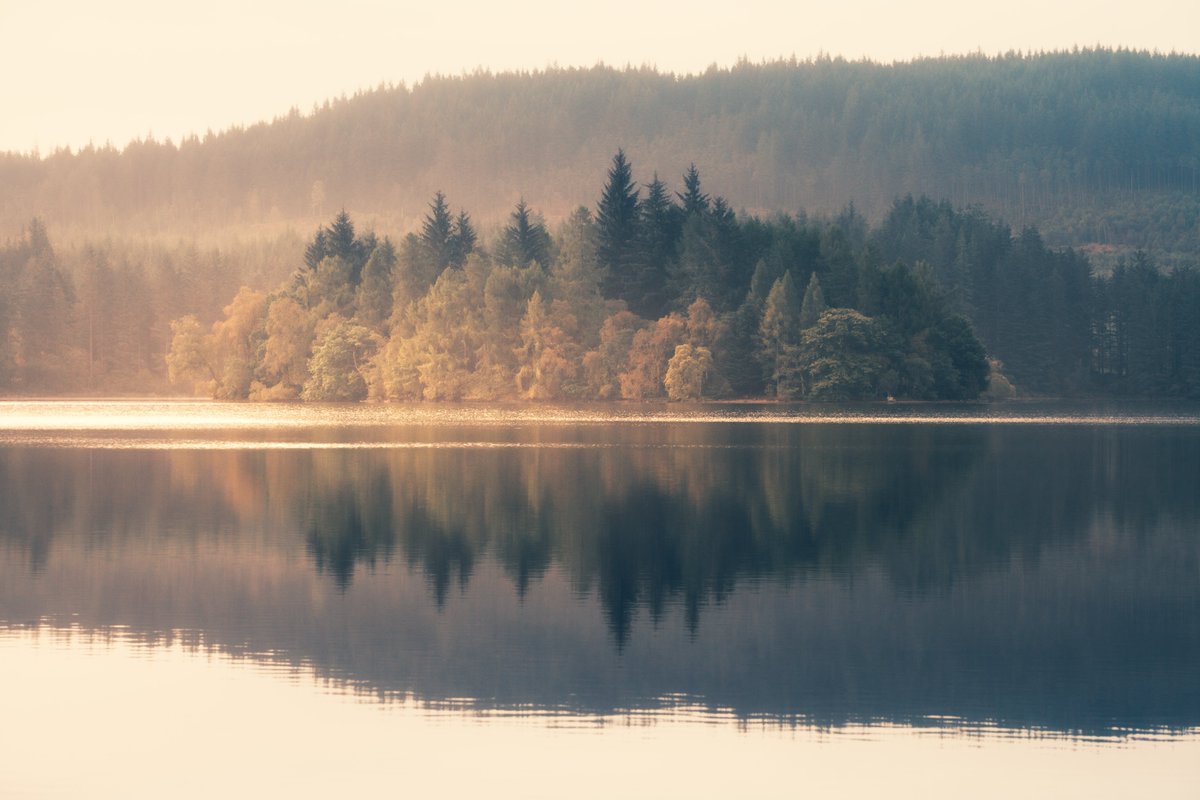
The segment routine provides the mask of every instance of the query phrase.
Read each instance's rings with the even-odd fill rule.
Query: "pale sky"
[[[305,112],[323,100],[388,83],[415,83],[431,72],[455,75],[482,67],[495,71],[566,66],[646,64],[677,73],[700,72],[712,63],[728,67],[742,57],[757,61],[795,55],[802,59],[822,53],[887,62],[944,54],[1045,50],[1098,45],[1200,54],[1200,0],[1011,0],[1000,4],[957,0],[825,0],[821,2],[745,0],[662,2],[537,0],[512,3],[469,1],[413,3],[359,0],[315,3],[307,0],[207,0],[185,4],[163,0],[0,0],[0,150],[52,152],[58,146],[117,145],[148,135],[173,138],[270,119],[296,107]]]

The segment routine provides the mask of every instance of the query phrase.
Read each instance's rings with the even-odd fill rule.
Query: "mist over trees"
[[[0,236],[14,237],[33,215],[72,241],[83,235],[211,236],[216,231],[252,234],[296,225],[308,232],[343,208],[378,231],[401,235],[418,227],[435,190],[457,199],[488,230],[504,224],[520,193],[555,223],[583,204],[593,208],[595,177],[620,142],[633,163],[654,164],[662,176],[679,176],[692,160],[704,167],[706,185],[747,211],[834,214],[851,202],[872,222],[883,218],[895,198],[909,193],[947,199],[957,207],[976,205],[1020,230],[1036,225],[1050,244],[1084,247],[1108,269],[1136,248],[1152,251],[1164,267],[1186,262],[1200,245],[1200,57],[1099,49],[1071,52],[935,58],[890,65],[825,58],[738,65],[690,76],[604,67],[428,78],[416,86],[382,87],[265,123],[173,142],[138,140],[120,150],[104,145],[44,156],[0,154]],[[643,200],[656,191],[644,175]]]
[[[752,396],[830,401],[896,398],[966,400],[984,393],[1077,394],[1101,391],[1129,395],[1200,396],[1200,280],[1193,270],[1158,271],[1143,253],[1105,277],[1094,277],[1087,259],[1074,251],[1049,248],[1034,228],[1017,234],[976,209],[956,210],[949,203],[905,196],[874,229],[851,206],[831,218],[736,216],[722,197],[706,194],[694,163],[681,177],[683,191],[673,193],[657,173],[646,185],[636,182],[633,163],[618,149],[592,212],[582,206],[552,235],[523,197],[489,247],[479,240],[464,210],[454,214],[445,195],[435,192],[421,228],[396,247],[388,238],[359,232],[345,211],[315,233],[293,275],[271,292],[241,288],[208,330],[192,315],[172,321],[168,374],[173,383],[222,398],[268,400],[655,399],[687,400]]]
[[[826,400],[866,398],[964,399],[1022,393],[1200,396],[1200,292],[1194,267],[1200,247],[1200,58],[1102,50],[1085,52],[932,59],[890,66],[829,59],[738,66],[685,77],[603,68],[429,79],[414,88],[382,88],[269,123],[175,144],[150,141],[46,156],[0,155],[0,226],[12,231],[0,251],[0,393],[195,391],[235,400],[769,398]]]
[[[227,399],[327,401],[505,399],[543,400],[767,397],[824,401],[896,398],[966,400],[982,394],[1200,396],[1200,276],[1192,269],[1161,270],[1142,251],[1100,277],[1078,251],[1049,247],[1032,227],[1018,234],[981,211],[909,196],[896,201],[882,223],[871,227],[852,205],[831,217],[735,215],[723,197],[707,194],[695,163],[681,175],[679,192],[657,175],[642,184],[629,158],[618,149],[592,211],[581,206],[551,234],[540,213],[522,197],[510,212],[508,223],[489,240],[479,237],[468,213],[436,191],[420,228],[398,243],[359,228],[344,210],[294,250],[292,274],[264,289],[245,285],[216,304],[195,283],[206,267],[216,274],[222,258],[185,250],[189,269],[179,270],[168,256],[153,270],[90,246],[63,263],[39,219],[0,253],[0,319],[7,333],[0,355],[0,388],[9,393],[177,390]]]

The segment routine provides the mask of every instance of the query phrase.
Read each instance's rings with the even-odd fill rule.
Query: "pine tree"
[[[548,268],[552,243],[550,237],[543,224],[531,214],[527,205],[522,197],[510,216],[510,221],[502,233],[500,243],[497,249],[497,261],[508,266],[524,267],[536,262],[544,270]]]
[[[466,263],[467,258],[474,251],[477,240],[477,236],[468,214],[465,210],[460,210],[455,222],[449,240],[449,248],[448,265],[460,268]]]
[[[439,189],[429,205],[430,211],[424,218],[420,239],[430,256],[438,272],[450,266],[456,254],[452,245],[451,237],[455,232],[455,223],[452,217],[444,194]]]
[[[800,299],[789,271],[774,283],[765,303],[759,329],[760,355],[765,371],[768,388],[777,393],[779,388],[782,359],[785,349],[799,343]]]
[[[620,148],[613,159],[613,165],[608,173],[608,179],[597,208],[598,254],[602,267],[606,270],[604,290],[605,296],[627,300],[641,300],[636,297],[636,282],[631,274],[638,227],[638,191],[632,179],[632,168]]]
[[[632,296],[629,301],[630,309],[648,319],[658,318],[665,310],[669,301],[667,294],[667,274],[672,271],[681,230],[679,209],[671,201],[665,185],[656,174],[647,188],[647,196],[639,205],[637,246],[634,260]]]
[[[811,276],[802,301],[799,318],[799,329],[806,329],[813,326],[827,307],[817,274],[813,272]]]
[[[685,216],[708,213],[709,207],[709,196],[701,191],[699,171],[692,162],[684,176],[684,192],[678,194],[682,206],[682,210]]]
[[[397,261],[395,251],[390,241],[386,239],[373,250],[364,267],[356,298],[356,317],[363,325],[378,331],[388,319],[392,311],[394,282],[393,273]]]

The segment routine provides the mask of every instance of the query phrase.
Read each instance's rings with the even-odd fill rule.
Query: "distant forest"
[[[1016,233],[981,210],[910,196],[898,199],[876,226],[850,206],[831,216],[736,214],[724,198],[709,193],[696,166],[689,166],[672,187],[657,177],[639,180],[626,153],[616,152],[592,208],[581,206],[552,231],[540,213],[520,198],[495,236],[482,237],[468,213],[436,191],[418,229],[397,241],[360,228],[344,210],[287,257],[262,249],[241,263],[264,279],[283,262],[289,272],[264,289],[236,285],[240,276],[220,255],[191,245],[147,250],[149,262],[118,246],[90,245],[59,256],[43,223],[35,219],[0,255],[0,390],[9,393],[138,391],[169,388],[229,399],[318,401],[508,399],[553,400],[764,397],[826,401],[895,398],[938,400],[1084,394],[1200,397],[1200,272],[1182,267],[1162,270],[1141,250],[1100,276],[1078,250],[1049,247],[1034,227]]]
[[[1138,248],[1150,252],[1161,267],[1190,262],[1200,250],[1200,57],[1099,49],[1045,54],[932,58],[891,65],[830,59],[747,63],[690,76],[603,67],[429,78],[414,86],[385,86],[265,123],[170,143],[148,139],[118,149],[102,144],[72,153],[0,154],[0,237],[14,237],[35,215],[73,246],[87,238],[195,240],[201,245],[308,232],[344,208],[362,226],[399,237],[421,225],[428,199],[439,189],[470,210],[483,231],[493,234],[522,195],[536,203],[551,224],[563,221],[580,205],[592,206],[597,177],[618,145],[637,164],[653,164],[663,176],[680,176],[692,161],[703,166],[709,190],[725,195],[735,212],[835,214],[851,203],[872,223],[882,219],[898,196],[944,197],[956,207],[976,206],[1020,230],[1036,226],[1050,245],[1082,247],[1104,271]]]

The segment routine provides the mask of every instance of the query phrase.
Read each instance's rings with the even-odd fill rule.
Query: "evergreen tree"
[[[631,305],[640,305],[634,260],[638,227],[638,191],[632,179],[632,169],[623,151],[619,149],[613,160],[597,209],[596,221],[598,234],[597,251],[600,262],[605,271],[604,292],[606,296],[622,299]]]
[[[397,262],[395,251],[390,241],[385,238],[373,251],[364,266],[356,297],[356,318],[364,325],[374,330],[380,330],[391,315],[393,306],[394,284],[393,272]]]
[[[569,312],[576,320],[576,339],[586,350],[596,347],[603,322],[610,312],[601,293],[601,272],[596,250],[596,230],[587,207],[579,207],[563,225],[559,233],[559,255],[551,268],[550,295],[565,303]]]
[[[467,259],[474,251],[477,240],[477,236],[468,214],[465,210],[460,210],[455,220],[453,229],[448,242],[448,265],[460,268],[466,263]]]
[[[348,280],[354,287],[359,283],[363,267],[377,243],[374,234],[370,233],[363,237],[357,237],[353,224],[348,214],[343,209],[327,228],[320,228],[305,249],[304,260],[306,267],[314,272],[325,258],[336,257],[342,259],[348,267]]]
[[[789,271],[773,285],[765,303],[759,328],[760,358],[764,368],[768,389],[778,393],[783,355],[785,348],[798,344],[800,332],[800,299]]]
[[[706,214],[709,209],[709,197],[701,191],[700,176],[696,165],[692,162],[684,175],[684,191],[678,194],[682,207],[682,211],[685,216],[690,216],[694,214]]]
[[[646,318],[658,318],[671,302],[667,295],[667,276],[673,269],[681,229],[679,209],[672,203],[665,185],[656,175],[647,187],[647,196],[638,206],[638,232],[631,279],[632,289],[629,304],[631,310]]]
[[[522,197],[510,217],[510,221],[502,232],[500,242],[496,252],[496,259],[499,263],[510,266],[523,267],[535,262],[545,271],[550,265],[552,241],[543,223],[533,216]]]
[[[799,324],[800,329],[806,329],[815,325],[820,316],[827,308],[821,286],[817,274],[813,271],[807,286],[800,309]]]
[[[444,194],[439,189],[429,205],[429,210],[423,221],[420,239],[427,251],[435,268],[439,272],[452,264],[459,255],[452,239],[455,232],[455,222],[452,216]]]

